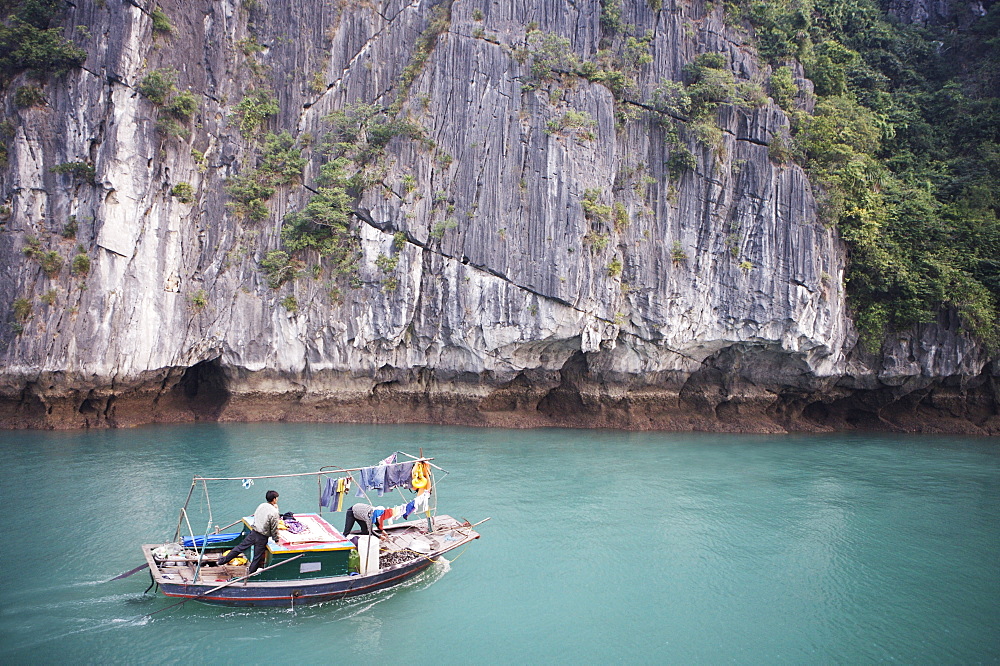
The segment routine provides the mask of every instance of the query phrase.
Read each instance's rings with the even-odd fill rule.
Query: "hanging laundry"
[[[383,522],[392,518],[394,514],[393,509],[385,509],[377,516],[373,516],[373,520],[378,524],[379,529],[384,529]]]
[[[394,453],[382,460],[377,464],[381,465],[388,465],[396,463],[397,459],[395,451]]]
[[[391,517],[385,518],[385,523],[390,525],[400,518],[404,517],[403,514],[405,510],[405,505],[399,505],[391,508],[392,513]]]
[[[351,481],[350,477],[337,478],[335,485],[333,503],[334,507],[332,510],[337,512],[342,511],[344,497],[350,489]]]
[[[381,506],[375,508],[372,514],[372,519],[371,517],[373,527],[377,525],[380,529],[382,527],[382,523],[383,517],[388,511],[391,516],[391,510]]]
[[[385,490],[389,491],[395,488],[400,487],[410,488],[414,463],[412,462],[404,462],[402,463],[390,464],[386,466],[385,483]]]
[[[356,497],[363,497],[365,491],[376,490],[379,496],[384,495],[386,465],[362,468],[358,473],[358,489],[356,493]]]
[[[334,501],[333,497],[335,485],[335,480],[331,478],[327,477],[324,482],[320,497],[320,506],[329,508],[332,511],[337,510],[333,508]]]
[[[415,509],[415,500],[410,500],[405,506],[402,514],[404,519],[408,518],[410,514],[414,513]]]
[[[413,500],[414,504],[414,512],[425,512],[429,511],[429,493],[421,493]]]

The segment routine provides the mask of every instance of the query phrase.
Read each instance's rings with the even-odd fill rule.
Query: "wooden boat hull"
[[[299,604],[311,604],[346,598],[385,589],[399,584],[419,574],[433,563],[431,559],[420,559],[400,566],[399,568],[367,576],[350,576],[324,580],[261,584],[251,583],[244,584],[236,583],[204,596],[200,596],[212,587],[204,584],[194,585],[160,583],[160,590],[168,597],[188,598],[207,604],[242,607],[271,606],[287,607]]]
[[[195,583],[173,582],[163,577],[152,554],[155,545],[144,545],[143,551],[150,566],[151,575],[165,596],[183,599],[188,599],[208,604],[236,607],[286,607],[304,604],[313,604],[371,593],[398,585],[412,578],[428,568],[446,553],[479,538],[479,534],[471,530],[466,530],[463,538],[418,558],[366,575],[348,575],[300,580],[256,581],[252,578],[227,584],[216,581]]]

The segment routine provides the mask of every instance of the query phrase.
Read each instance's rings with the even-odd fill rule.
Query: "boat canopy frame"
[[[212,532],[213,515],[208,487],[208,482],[221,482],[316,476],[320,495],[322,491],[323,477],[346,474],[351,477],[353,483],[358,483],[353,474],[371,466],[346,468],[330,465],[321,467],[318,471],[297,473],[234,477],[211,477],[195,476],[184,504],[181,508],[173,542],[179,542],[182,525],[186,524],[193,540],[196,535],[191,525],[187,509],[197,487],[200,483],[203,489],[208,513],[208,523],[204,532],[206,536],[210,533],[216,534],[239,523],[241,519],[221,528],[217,526]],[[402,455],[408,458],[406,462],[425,463],[430,467],[443,473],[442,479],[450,473],[433,463],[434,458],[424,456],[422,448],[418,457],[404,451],[396,451],[391,455]],[[204,538],[198,553],[198,562],[197,571],[201,568],[209,539]],[[433,492],[434,504],[428,511],[428,515],[437,510],[437,493]],[[435,489],[438,482],[431,470],[431,487]],[[367,501],[371,502],[366,490],[358,485]],[[320,504],[320,513],[322,513],[323,504]]]

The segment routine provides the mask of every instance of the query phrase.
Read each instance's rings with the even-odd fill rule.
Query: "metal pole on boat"
[[[429,503],[425,513],[427,524],[427,529],[428,533],[433,532],[433,525]],[[429,502],[429,495],[434,486],[433,472],[428,465],[427,472],[430,477],[429,487],[423,490],[428,493],[428,502]],[[424,455],[423,448],[420,446],[419,451],[420,460],[415,464],[424,464]]]
[[[188,496],[181,510],[173,539],[174,543],[178,540],[182,523],[184,519],[186,508],[190,500],[197,482],[197,480],[193,480]]]
[[[217,526],[213,533],[218,535],[222,530],[227,529],[236,525],[242,522],[242,518],[240,519],[220,528]]]
[[[212,518],[212,513],[210,499],[207,486],[207,482],[202,481],[208,510],[208,523],[206,526],[203,538],[203,543],[200,551],[198,554],[198,559],[195,574],[196,581],[203,565],[204,561],[204,554],[207,548],[209,532],[211,528]],[[196,547],[195,536],[192,532],[192,544]]]

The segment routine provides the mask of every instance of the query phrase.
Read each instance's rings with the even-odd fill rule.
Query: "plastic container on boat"
[[[350,572],[354,573],[358,573],[360,570],[360,558],[359,553],[357,549],[352,549],[348,556],[348,568]]]
[[[367,535],[363,535],[359,537],[357,546],[360,560],[360,571],[361,575],[367,575],[375,573],[379,570],[379,553],[380,541],[378,537]]]

